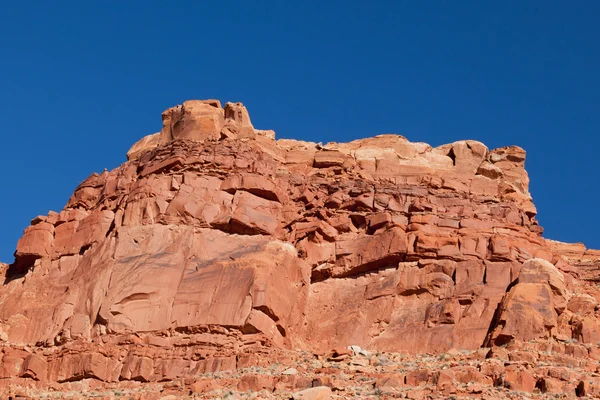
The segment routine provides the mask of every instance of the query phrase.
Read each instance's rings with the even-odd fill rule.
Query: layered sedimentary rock
[[[484,144],[470,140],[434,147],[393,134],[342,143],[323,144],[274,138],[274,132],[255,130],[243,104],[192,100],[163,112],[163,130],[140,140],[127,152],[128,161],[113,171],[92,175],[78,186],[62,212],[36,217],[17,244],[14,264],[0,268],[6,278],[0,290],[0,339],[4,346],[2,376],[64,381],[93,377],[105,381],[132,380],[152,381],[235,367],[257,347],[298,348],[320,353],[350,345],[389,352],[440,353],[453,349],[471,350],[536,339],[575,340],[592,347],[600,341],[600,326],[597,311],[600,252],[544,239],[529,192],[524,150],[515,146],[489,150]]]

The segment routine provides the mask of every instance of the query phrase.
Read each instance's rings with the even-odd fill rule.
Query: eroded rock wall
[[[222,334],[235,342],[325,352],[334,347],[353,345],[386,351],[435,352],[505,344],[511,341],[551,338],[576,339],[589,344],[600,341],[600,327],[596,313],[598,293],[589,283],[598,281],[599,252],[543,239],[529,191],[524,150],[515,146],[491,150],[479,142],[467,140],[433,148],[425,143],[412,143],[399,135],[383,135],[346,143],[319,144],[285,139],[275,141],[273,132],[255,130],[244,105],[210,100],[189,102],[163,112],[163,129],[137,142],[128,153],[129,161],[112,171],[92,175],[79,185],[62,212],[36,217],[17,245],[14,264],[1,269],[6,279],[0,290],[0,338],[6,347],[38,345],[55,355],[15,356],[21,376],[39,364],[45,379],[68,379],[88,372],[54,372],[64,367],[52,364],[66,359],[65,345],[87,343],[78,354],[95,354],[94,343],[113,342],[132,337],[148,337],[167,348],[173,344],[160,338],[204,334],[219,342]],[[151,352],[145,361],[130,361],[140,349],[108,358],[105,379],[133,379],[142,372],[151,377],[164,359]],[[198,361],[215,355],[208,349],[195,358],[189,355],[184,370],[190,373]],[[232,345],[223,357],[233,356],[245,346]]]

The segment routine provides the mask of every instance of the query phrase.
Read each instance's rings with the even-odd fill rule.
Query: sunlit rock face
[[[481,143],[468,139],[434,148],[424,143],[412,143],[400,135],[382,135],[345,143],[320,144],[286,139],[276,140],[274,131],[255,130],[242,103],[226,103],[224,109],[217,100],[191,100],[162,113],[163,129],[136,142],[127,154],[128,161],[116,169],[92,175],[78,186],[63,210],[36,217],[18,242],[13,265],[0,267],[5,279],[0,291],[0,339],[6,349],[35,346],[34,355],[12,351],[13,369],[5,368],[4,375],[63,381],[91,377],[105,381],[166,379],[170,367],[180,376],[234,367],[241,354],[261,348],[304,349],[319,353],[351,345],[388,352],[442,353],[452,349],[474,350],[482,346],[502,346],[515,341],[567,338],[590,344],[600,342],[600,326],[596,314],[599,253],[581,246],[544,240],[528,188],[524,149],[514,146],[491,150]]]

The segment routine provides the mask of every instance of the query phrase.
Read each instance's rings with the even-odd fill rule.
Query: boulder
[[[225,123],[225,113],[218,100],[189,100],[179,106],[168,109],[162,114],[163,122],[163,127],[160,134],[160,142],[163,143],[178,139],[185,139],[197,141],[212,140],[218,140],[221,134],[221,130]]]
[[[160,132],[154,134],[146,136],[141,139],[132,146],[127,153],[127,160],[130,161],[138,159],[142,154],[148,151],[152,150],[160,145],[161,136]]]
[[[552,336],[552,330],[558,326],[558,316],[564,310],[566,305],[564,276],[557,268],[546,260],[538,259],[531,259],[524,263],[521,267],[515,284],[504,297],[499,307],[499,312],[493,328],[488,339],[489,344],[500,345],[505,344],[513,340],[527,341],[539,338],[547,338]]]

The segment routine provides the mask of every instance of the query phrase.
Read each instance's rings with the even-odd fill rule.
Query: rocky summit
[[[343,143],[318,143],[276,138],[273,131],[255,129],[243,104],[192,100],[162,113],[162,131],[140,139],[127,153],[128,161],[110,172],[94,173],[77,187],[63,210],[34,218],[18,243],[13,264],[0,266],[4,284],[0,287],[0,392],[14,398],[272,398],[316,399],[339,398],[532,398],[600,396],[600,252],[543,238],[528,186],[524,149],[514,146],[491,150],[478,141],[467,140],[436,147],[389,134]]]

